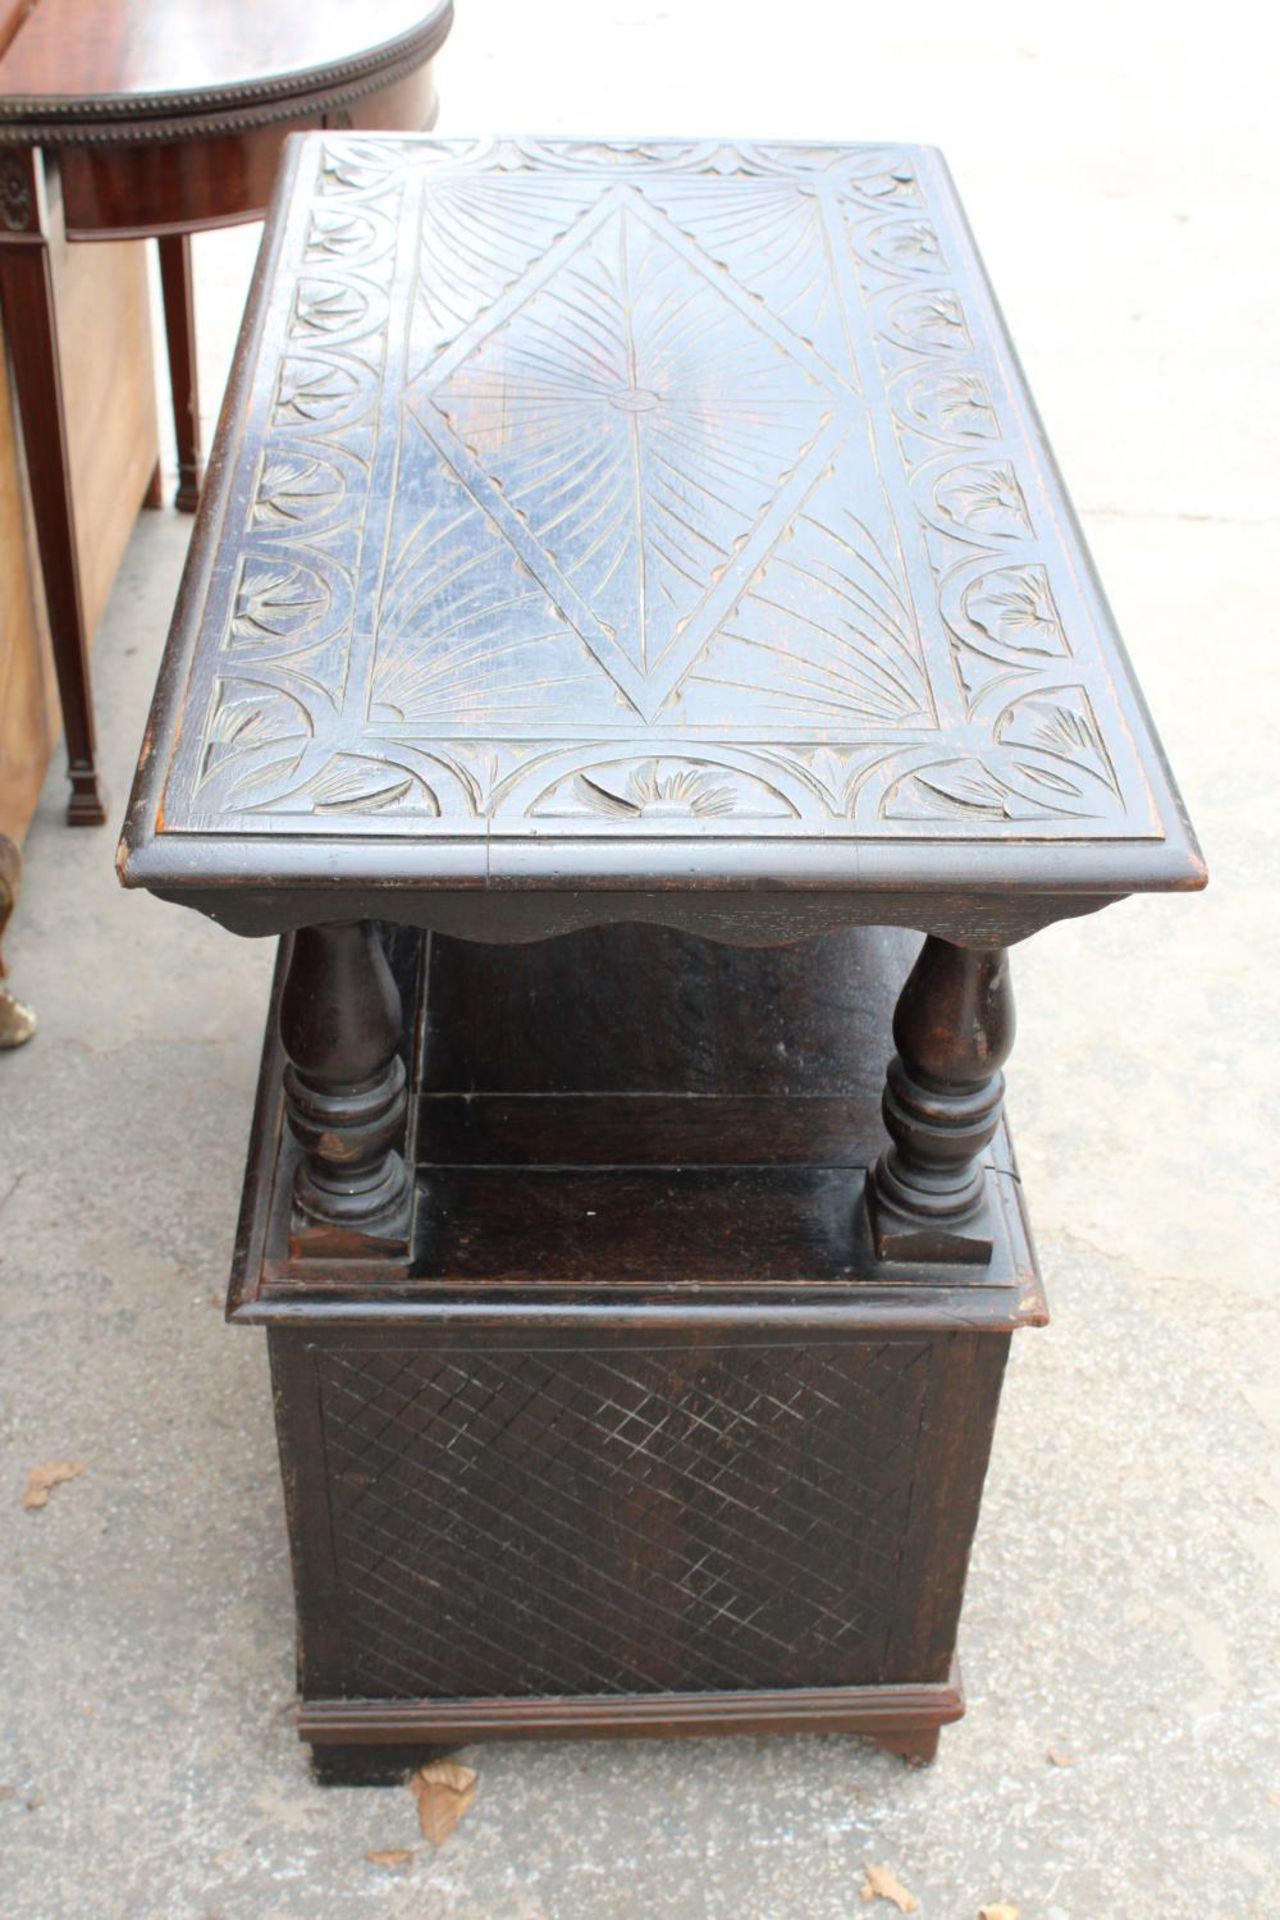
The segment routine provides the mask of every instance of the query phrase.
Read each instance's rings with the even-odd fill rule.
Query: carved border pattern
[[[1013,405],[981,343],[995,316],[974,316],[954,282],[956,239],[944,236],[916,178],[898,177],[897,216],[879,220],[850,196],[844,202],[845,221],[902,461],[911,486],[967,716],[982,729],[981,745],[911,770],[885,799],[886,819],[1097,820],[1126,812],[1121,780],[1097,716],[1111,701],[1110,679],[1096,646],[1080,657],[1058,608],[1051,576],[1062,566],[1060,543],[1015,427]]]
[[[375,460],[390,333],[391,287],[403,186],[393,166],[363,164],[338,152],[325,162],[293,251],[282,352],[269,389],[254,396],[261,446],[246,484],[233,492],[221,538],[236,533],[237,565],[223,589],[223,630],[193,784],[196,815],[249,814],[270,809],[305,757],[331,762],[350,731],[344,722],[351,668],[359,653],[353,642],[366,523],[376,479]],[[318,816],[345,808],[338,764],[313,807]]]
[[[714,142],[620,146],[584,143],[394,141],[330,138],[309,203],[300,191],[275,290],[286,345],[250,483],[231,495],[245,513],[202,730],[171,767],[165,819],[169,830],[361,832],[476,831],[548,835],[644,832],[1075,838],[1154,832],[1149,796],[1129,750],[1106,661],[988,337],[992,324],[955,223],[925,198],[915,153],[883,148],[728,147]],[[369,501],[391,496],[398,457],[382,392],[401,393],[414,379],[414,327],[406,341],[399,299],[430,300],[433,353],[458,340],[553,242],[539,227],[538,177],[555,176],[542,211],[564,232],[599,206],[601,174],[637,181],[667,175],[681,190],[751,176],[822,202],[846,237],[852,270],[840,295],[828,251],[822,262],[851,329],[871,343],[853,375],[881,386],[866,396],[909,489],[895,498],[898,536],[923,547],[936,588],[923,694],[904,695],[878,725],[799,725],[767,739],[626,713],[533,739],[495,713],[492,733],[410,725],[374,683],[378,648],[357,622],[386,584],[363,538]],[[438,285],[415,287],[417,228],[400,204],[443,168],[455,177],[510,174],[529,184],[527,242],[460,251],[453,280],[437,247]],[[512,557],[471,481],[458,474],[472,544]],[[903,614],[906,654],[916,645],[906,575],[887,584]],[[788,316],[803,351],[805,312]]]

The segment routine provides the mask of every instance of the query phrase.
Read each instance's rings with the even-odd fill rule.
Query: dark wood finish
[[[58,144],[57,151],[68,229],[72,238],[133,237],[215,228],[261,217],[269,204],[283,147],[292,133],[313,127],[429,129],[438,115],[438,101],[431,64],[394,77],[347,104],[347,91],[285,102],[268,119],[241,124],[239,114],[225,116],[235,130],[221,130],[212,118],[193,125],[173,120],[142,123],[137,144]]]
[[[408,1215],[409,1177],[397,1146],[403,1139],[406,1105],[400,999],[376,929],[369,921],[303,929],[294,938],[280,1005],[280,1036],[289,1061],[283,1077],[290,1128],[304,1151],[294,1178],[293,1205],[304,1222],[362,1236],[361,1245],[402,1240]]]
[[[705,1325],[717,1327],[732,1285],[771,1288],[780,1314],[805,1313],[804,1330],[849,1329],[841,1304],[856,1279],[859,1323],[905,1334],[947,1309],[953,1326],[996,1332],[1044,1318],[1007,1132],[1002,1124],[985,1155],[1002,1229],[998,1253],[957,1292],[946,1269],[936,1292],[911,1264],[875,1263],[859,1197],[884,1140],[879,1104],[895,996],[919,943],[911,934],[860,929],[788,950],[727,949],[658,928],[620,927],[519,949],[481,948],[432,936],[425,968],[414,936],[399,936],[392,955],[414,1042],[408,1156],[416,1175],[412,1259],[364,1264],[353,1295],[343,1264],[315,1263],[300,1279],[289,1206],[295,1150],[275,1108],[259,1112],[253,1193],[271,1189],[268,1238],[239,1262],[234,1311],[243,1320],[287,1320],[302,1289],[315,1316],[348,1319],[362,1306],[419,1313],[563,1302],[574,1311],[543,1323],[608,1325],[615,1303],[706,1302]],[[279,1088],[284,1063],[275,1041],[263,1066],[263,1087]],[[618,1010],[648,1008],[643,1024]]]
[[[987,1262],[993,1252],[983,1153],[998,1129],[1005,1081],[1000,1070],[1012,1047],[1015,1023],[1007,953],[1001,950],[966,950],[932,936],[924,944],[898,1001],[892,1026],[896,1050],[889,1063],[882,1112],[892,1143],[879,1160],[867,1190],[875,1242],[879,1257]]]
[[[371,850],[355,864],[368,866],[370,878],[343,886],[341,897],[350,917],[376,917],[393,909],[396,921],[479,942],[531,942],[594,927],[624,923],[661,925],[733,944],[756,946],[789,943],[853,926],[914,927],[950,940],[1008,944],[1023,940],[1054,920],[1094,913],[1119,896],[934,891],[947,869],[946,843],[921,850],[910,889],[877,887],[874,874],[860,887],[833,888],[821,875],[806,885],[807,845],[795,844],[793,886],[787,891],[748,888],[742,881],[747,862],[715,863],[712,876],[690,889],[598,888],[587,881],[555,890],[476,886],[460,892],[432,882],[443,860],[439,844],[407,843],[395,849],[397,867],[418,870],[412,888],[402,872],[391,892],[373,879],[378,855]],[[323,921],[333,910],[334,894],[313,885],[294,887],[291,878],[310,871],[315,852],[283,835],[272,843],[274,882],[250,888],[231,878],[249,848],[244,841],[227,845],[204,838],[198,850],[199,884],[188,886],[146,880],[151,857],[123,849],[117,861],[124,885],[144,885],[158,897],[196,909],[237,933],[259,936]],[[655,849],[637,848],[638,862]],[[1011,849],[1014,873],[1022,863]],[[178,863],[165,860],[171,877]]]
[[[192,898],[248,931],[278,931],[301,918],[380,913],[482,938],[532,937],[615,916],[620,892],[663,897],[693,930],[766,939],[799,934],[821,895],[828,924],[899,916],[951,939],[1001,943],[1132,889],[1199,886],[1204,875],[940,162],[916,149],[376,140],[327,136],[295,147],[236,372],[219,493],[202,519],[126,833],[125,880]]]
[[[195,513],[203,474],[201,455],[193,282],[190,233],[163,234],[158,241],[179,475],[175,504],[179,511]]]
[[[7,243],[0,242],[0,291],[20,419],[67,746],[71,796],[66,817],[73,826],[105,823],[105,802],[97,768],[95,727],[89,678],[88,631],[83,610],[67,432],[43,186],[35,158],[29,154],[4,154],[0,185],[7,220],[14,228]]]
[[[403,62],[420,67],[438,51],[448,31],[450,8],[422,0],[373,0],[355,9],[344,0],[311,0],[307,6],[257,5],[212,6],[177,0],[143,9],[125,0],[35,0],[24,9],[15,34],[0,52],[0,125],[57,130],[66,139],[135,139],[138,123],[234,112],[247,116],[284,110],[297,98],[382,80]]]
[[[669,1737],[683,1735],[837,1732],[861,1734],[906,1757],[933,1757],[938,1729],[963,1717],[964,1697],[957,1664],[948,1679],[935,1685],[773,1689],[732,1692],[667,1693],[607,1700],[598,1695],[438,1701],[321,1700],[305,1703],[299,1718],[299,1733],[322,1751],[331,1746],[348,1749],[348,1766],[362,1750],[367,1767],[371,1748],[393,1743],[417,1758],[423,1746],[438,1752],[486,1738]]]
[[[140,249],[123,243],[91,249],[68,247],[54,218],[48,238],[48,263],[58,324],[56,350],[62,393],[82,605],[86,627],[92,632],[111,591],[149,472],[156,462],[158,438],[146,265]],[[21,845],[62,734],[60,704],[27,467],[21,453],[21,429],[3,323],[0,318],[0,500],[0,831]]]
[[[932,1386],[983,1340],[1001,1356],[1010,1336],[951,1335],[794,1342],[772,1338],[766,1310],[753,1341],[689,1343],[676,1313],[668,1335],[532,1345],[514,1328],[504,1349],[484,1352],[421,1341],[408,1330],[359,1339],[353,1330],[271,1335],[282,1446],[322,1502],[314,1524],[332,1537],[332,1582],[311,1548],[312,1521],[296,1515],[304,1697],[438,1700],[460,1715],[461,1702],[599,1696],[659,1703],[673,1692],[799,1692],[945,1679],[954,1647],[969,1534],[951,1536],[915,1498],[932,1429]],[[924,1596],[902,1585],[900,1567],[922,1553],[943,1599],[945,1658],[895,1654],[894,1637],[919,1638],[913,1612]],[[318,1405],[324,1454],[300,1453],[292,1420],[295,1396]],[[989,1436],[996,1399],[974,1402]],[[425,1708],[417,1737],[435,1739]]]
[[[301,1727],[324,1778],[384,1778],[419,1754],[490,1736],[843,1728],[925,1762],[962,1704],[954,1662],[961,1599],[1011,1335],[1046,1313],[999,1095],[1013,1025],[1004,948],[1043,925],[1140,889],[1199,886],[1205,875],[938,158],[915,149],[504,141],[486,146],[332,136],[295,142],[278,192],[121,848],[122,877],[246,932],[283,931],[227,1313],[267,1329],[298,1605]],[[408,1191],[395,1233],[365,1215],[402,1176]]]
[[[261,217],[284,141],[293,128],[328,125],[421,128],[433,124],[436,104],[430,63],[452,24],[450,0],[380,0],[359,9],[331,0],[230,10],[193,0],[140,9],[124,0],[36,0],[6,18],[0,40],[0,286],[20,408],[44,447],[38,470],[31,458],[33,500],[69,754],[72,789],[68,818],[73,824],[98,824],[105,816],[94,757],[93,716],[87,665],[89,636],[77,566],[65,421],[55,408],[47,368],[56,366],[56,325],[48,267],[14,243],[47,238],[46,202],[56,190],[72,240],[158,235],[179,461],[177,507],[194,512],[202,470],[189,245],[193,230]]]
[[[390,1787],[403,1785],[409,1774],[432,1761],[456,1751],[453,1746],[418,1743],[370,1746],[353,1743],[313,1744],[310,1753],[311,1773],[317,1784],[324,1786]]]
[[[6,357],[0,367],[0,597],[4,610],[0,631],[0,833],[20,846],[35,808],[58,733],[53,718],[58,700],[52,660],[42,619],[43,602],[33,544],[24,464],[20,448],[20,427],[13,404]]]
[[[867,1734],[918,1761],[932,1756],[937,1728],[964,1710],[952,1666],[964,1576],[1012,1325],[1044,1319],[1015,1177],[1007,1173],[999,1255],[983,1277],[899,1269],[890,1313],[860,1221],[858,1190],[875,1147],[873,1120],[896,985],[916,945],[910,935],[852,932],[785,953],[725,950],[661,930],[622,927],[525,950],[396,937],[391,954],[404,993],[415,997],[411,1135],[419,1229],[414,1262],[360,1260],[290,1234],[294,1151],[280,1121],[282,1048],[269,1031],[230,1308],[237,1319],[265,1306],[298,1589],[302,1736],[316,1745],[322,1779],[385,1779],[426,1750],[488,1737],[819,1730]],[[592,1128],[555,1119],[567,1085],[595,1106],[605,1139],[625,1133],[612,1109],[647,1098],[686,1108],[680,1162],[661,1168],[662,1196],[634,1194],[632,1168],[593,1159],[590,1209],[531,1204],[528,1183],[561,1179]],[[482,1109],[511,1087],[550,1113],[537,1163],[471,1169],[488,1180],[485,1202],[459,1210],[447,1267],[432,1249],[430,1223],[454,1209],[440,1177],[460,1156],[445,1140],[457,1088]],[[751,1263],[727,1238],[737,1202],[694,1231],[708,1175],[763,1176],[781,1108],[796,1160],[816,1179],[844,1198],[824,1215],[801,1188],[773,1199],[775,1252]],[[715,1116],[724,1098],[741,1109],[735,1140],[720,1139]],[[841,1083],[855,1090],[840,1119],[820,1090]],[[297,958],[278,970],[277,999],[291,990]],[[626,1018],[637,990],[653,1021]],[[635,1242],[652,1250],[637,1283]]]
[[[435,1759],[451,1753],[465,1742],[460,1739],[443,1743],[361,1744],[357,1741],[333,1741],[320,1718],[308,1723],[313,1777],[322,1785],[402,1786],[408,1774]],[[860,1733],[873,1744],[914,1766],[929,1765],[937,1756],[941,1725],[922,1724],[916,1731],[879,1732],[885,1717],[876,1712],[877,1698],[867,1689],[856,1706],[849,1699],[840,1726],[804,1713],[800,1703],[793,1703],[790,1721],[754,1725],[753,1732],[812,1731]],[[940,1699],[927,1689],[903,1689],[898,1711],[910,1713],[906,1700],[919,1700],[915,1712],[922,1719],[938,1706],[964,1708],[957,1672],[956,1691],[949,1699]],[[652,1731],[664,1737],[676,1731],[688,1733],[696,1730],[688,1725],[644,1727],[638,1714],[628,1731],[639,1735]],[[595,1731],[616,1738],[617,1725],[601,1728],[582,1724],[564,1728],[569,1737],[590,1737]],[[500,1737],[549,1737],[546,1729],[522,1725],[505,1726]],[[717,1733],[746,1730],[740,1722],[727,1717],[698,1731]],[[947,1712],[948,1721],[961,1716],[959,1712]]]

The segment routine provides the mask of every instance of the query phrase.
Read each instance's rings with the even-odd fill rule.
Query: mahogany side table
[[[1200,887],[1203,867],[938,154],[915,148],[502,140],[497,144],[322,135],[290,146],[121,845],[121,877],[249,935],[282,935],[227,1311],[268,1331],[299,1621],[300,1728],[325,1778],[382,1778],[432,1748],[488,1736],[846,1729],[923,1761],[964,1706],[954,1654],[963,1585],[1011,1334],[1047,1317],[1001,1103],[1013,1018],[1007,949],[1046,925],[1141,891]]]
[[[71,824],[102,824],[105,813],[97,766],[86,625],[81,596],[48,245],[61,223],[69,240],[158,239],[179,464],[178,508],[195,511],[202,474],[190,244],[193,231],[262,218],[283,140],[299,127],[429,128],[437,114],[432,63],[452,24],[452,0],[371,0],[359,7],[332,0],[273,0],[231,9],[201,0],[33,0],[10,15],[0,8],[0,299],[14,372],[69,760]],[[150,504],[160,504],[157,471]]]

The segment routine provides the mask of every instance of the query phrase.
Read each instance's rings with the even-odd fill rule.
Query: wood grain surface
[[[30,0],[14,9],[7,33],[0,13],[0,121],[43,122],[50,134],[82,124],[193,114],[211,106],[224,112],[237,105],[252,111],[299,93],[317,92],[380,73],[409,56],[421,65],[446,37],[451,9],[448,0],[368,0],[356,7],[343,0],[308,0],[308,4],[260,4],[258,0],[166,0],[164,5],[136,5],[127,0]]]
[[[288,1232],[293,1148],[281,1124],[281,1051],[270,1021],[230,1306],[237,1321],[266,1320],[299,1615],[300,1734],[315,1745],[321,1779],[378,1780],[432,1748],[494,1737],[812,1731],[867,1733],[915,1762],[933,1757],[939,1728],[964,1710],[953,1654],[967,1562],[1011,1331],[1045,1317],[1006,1136],[994,1161],[998,1250],[985,1275],[878,1262],[859,1220],[860,1187],[879,1143],[875,1102],[895,990],[917,944],[910,935],[854,931],[787,952],[729,950],[661,929],[617,927],[513,950],[389,932],[388,951],[404,1004],[417,1227],[409,1260],[345,1258],[335,1239],[314,1259]],[[528,1115],[515,1136],[506,1129],[512,1102]]]
[[[289,924],[285,893],[323,881],[339,918],[364,880],[394,895],[503,888],[562,896],[577,888],[990,891],[1036,898],[1039,921],[1071,910],[1071,896],[1203,883],[1203,871],[941,162],[929,149],[546,142],[477,143],[327,136],[296,144],[274,215],[227,411],[218,478],[198,530],[126,835],[126,882],[254,896],[261,926]]]

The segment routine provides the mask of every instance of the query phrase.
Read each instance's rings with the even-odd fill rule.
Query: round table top
[[[34,0],[0,0],[0,140],[37,136],[41,142],[136,137],[139,123],[199,120],[223,114],[266,120],[292,117],[303,97],[361,92],[428,61],[443,43],[452,21],[452,0],[251,0]]]

